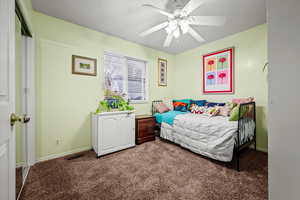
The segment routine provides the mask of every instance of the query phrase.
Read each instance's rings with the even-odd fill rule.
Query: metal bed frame
[[[234,157],[236,157],[236,170],[240,172],[240,154],[242,150],[254,144],[254,148],[256,152],[256,106],[255,102],[252,102],[248,103],[240,104],[239,112],[238,117],[239,115],[238,125],[237,136],[235,139],[235,143],[232,162],[234,162]],[[242,128],[248,119],[253,120],[255,127],[253,133],[253,134],[248,135],[248,137],[243,141],[241,140],[241,136]],[[162,100],[156,100],[152,101],[152,114],[153,116],[156,112],[155,105],[156,104],[163,102]],[[160,128],[161,124],[157,123],[156,126],[156,130],[160,131]],[[243,113],[247,113],[248,114],[243,114]]]

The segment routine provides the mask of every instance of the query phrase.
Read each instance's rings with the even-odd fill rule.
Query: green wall
[[[16,37],[15,44],[15,54],[16,60],[15,64],[16,68],[16,79],[15,77],[16,85],[15,91],[16,93],[16,102],[15,100],[16,111],[17,115],[22,113],[21,101],[22,103],[21,96],[21,73],[22,55],[22,51],[21,53],[22,47],[21,27],[21,23],[17,17],[15,17],[15,39]],[[22,127],[23,125],[19,123],[15,123],[16,139],[16,162],[19,166],[23,161],[22,150]]]
[[[134,104],[137,114],[151,113],[151,99],[172,98],[171,87],[173,85],[174,63],[175,56],[149,48],[95,31],[90,29],[36,12],[34,12],[33,16],[36,38],[36,49],[37,107],[37,156],[41,159],[46,159],[51,155],[73,152],[89,148],[91,147],[90,126],[90,113],[96,110],[98,101],[103,98],[102,61],[104,51],[110,51],[137,58],[143,59],[148,61],[150,91],[149,92],[150,99],[148,104]],[[97,77],[78,75],[73,75],[71,72],[71,59],[72,55],[79,55],[98,59],[98,73]],[[157,81],[158,75],[157,59],[160,57],[168,60],[168,87],[158,87]]]
[[[267,25],[265,24],[254,27],[248,30],[202,46],[177,55],[175,59],[176,64],[175,66],[173,79],[177,80],[173,86],[173,96],[177,98],[187,98],[204,99],[222,102],[229,101],[233,98],[240,97],[247,97],[251,96],[255,97],[257,105],[257,137],[258,147],[260,150],[267,151],[267,125],[266,121],[267,109],[267,96],[268,92],[267,87],[267,73],[262,71],[263,66],[267,61]],[[235,64],[234,68],[235,92],[233,95],[203,95],[202,90],[202,55],[229,47],[235,47]]]

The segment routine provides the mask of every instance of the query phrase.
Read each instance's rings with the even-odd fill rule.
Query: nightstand
[[[155,140],[155,128],[156,122],[155,117],[154,117],[151,115],[137,115],[135,118],[135,123],[136,129],[135,127],[136,137],[136,144],[141,144],[145,142]]]

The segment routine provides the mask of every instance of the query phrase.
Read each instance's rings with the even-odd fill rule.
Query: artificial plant
[[[125,95],[124,94],[120,95],[119,94],[115,92],[111,92],[110,90],[105,90],[105,95],[106,99],[102,101],[100,101],[98,107],[96,111],[96,113],[107,112],[111,112],[109,111],[115,110],[111,108],[116,108],[116,111],[117,110],[122,111],[130,110],[134,110],[134,107],[129,105],[129,102],[125,101],[123,97],[121,97]],[[116,99],[117,101],[111,103],[111,105],[108,103],[108,99]]]

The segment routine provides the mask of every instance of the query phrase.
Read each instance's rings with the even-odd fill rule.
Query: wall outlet
[[[61,141],[62,140],[58,139],[56,141],[56,145],[60,145]]]

